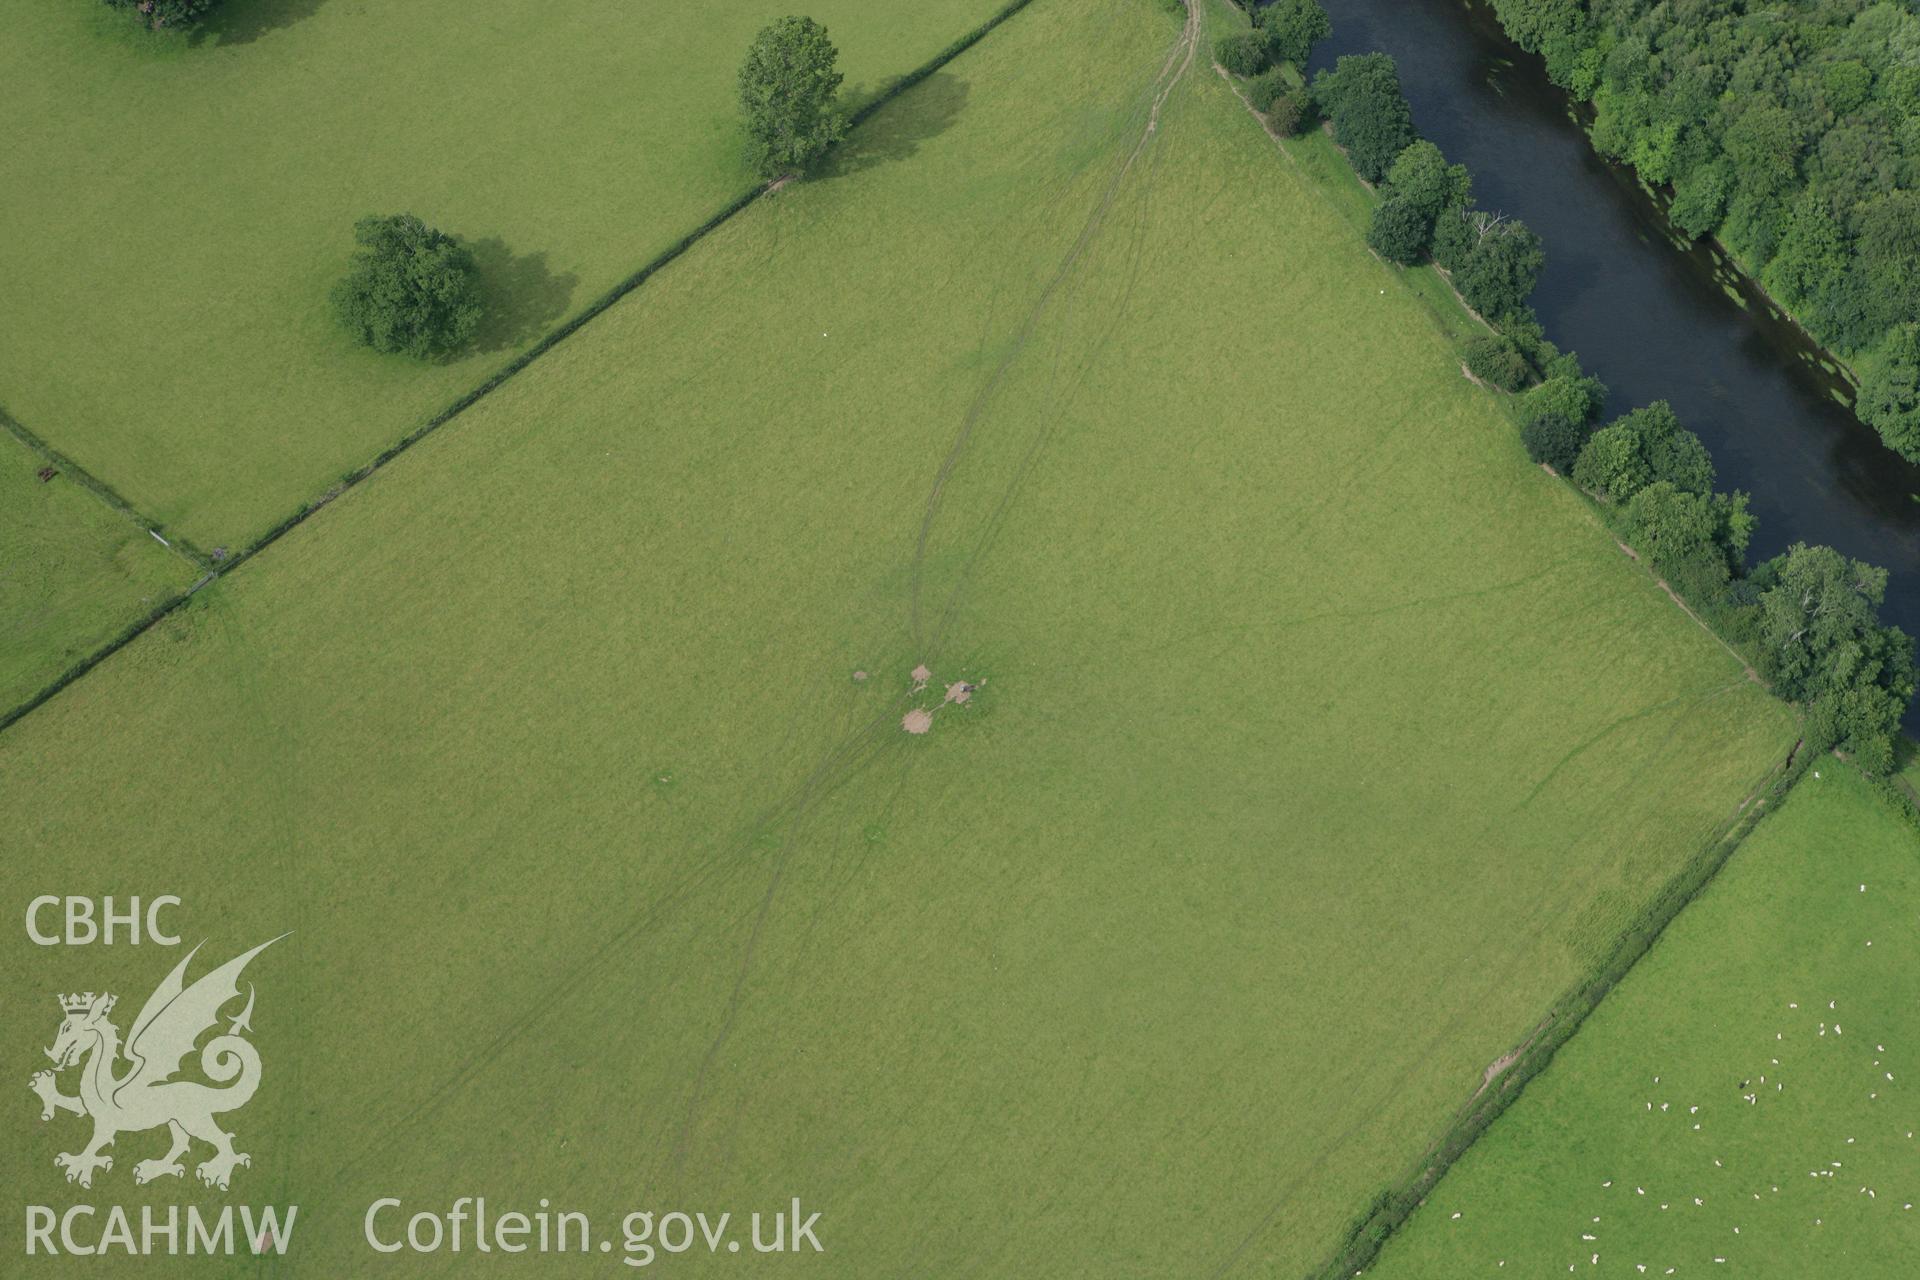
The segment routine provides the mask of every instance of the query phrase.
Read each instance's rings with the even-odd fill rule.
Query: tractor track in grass
[[[1662,578],[1647,567],[1647,573],[1685,615],[1710,636],[1740,664],[1747,679],[1768,688],[1755,669]],[[1298,171],[1299,163],[1286,146],[1287,139],[1273,127],[1268,118],[1256,109],[1226,69],[1215,61],[1212,68],[1228,86],[1249,114],[1255,118],[1274,145],[1274,149],[1288,165]],[[1470,306],[1453,285],[1450,276],[1436,264],[1429,264],[1445,285],[1464,313],[1475,322],[1491,331],[1495,327]],[[1309,181],[1307,186],[1322,202],[1337,208],[1317,183]],[[1639,564],[1641,559],[1634,550],[1616,539],[1617,544],[1625,556]],[[1612,536],[1592,510],[1585,512],[1589,520]],[[1461,364],[1463,374],[1477,386],[1486,387]],[[1370,191],[1372,186],[1356,176],[1355,180]],[[1543,468],[1550,476],[1559,474],[1543,464]],[[1387,264],[1369,248],[1375,260]]]
[[[507,1049],[559,1010],[568,994],[578,992],[584,980],[618,956],[634,937],[663,919],[687,899],[748,858],[769,833],[787,828],[773,859],[770,888],[776,887],[793,843],[793,829],[820,796],[851,775],[880,744],[895,722],[905,697],[899,697],[848,733],[794,786],[768,806],[736,836],[688,868],[620,928],[604,935],[592,950],[552,977],[540,994],[402,1116],[381,1122],[380,1136],[336,1172],[342,1177],[394,1147],[432,1117],[454,1094],[496,1062]],[[771,901],[771,892],[760,903],[758,915],[763,917]]]
[[[911,630],[917,654],[930,659],[974,564],[989,544],[1049,435],[1057,414],[1051,415],[1027,445],[969,554],[959,579],[952,585],[932,633],[922,635],[920,606],[925,554],[943,491],[996,390],[1027,349],[1056,296],[1069,281],[1088,248],[1097,240],[1130,172],[1157,134],[1163,107],[1192,64],[1199,31],[1198,5],[1190,4],[1181,35],[1156,76],[1155,91],[1142,132],[1104,189],[1081,231],[1022,322],[1013,346],[969,405],[954,443],[937,470],[914,547]],[[832,775],[817,769],[797,803],[763,893],[756,906],[720,1027],[703,1054],[667,1158],[670,1172],[678,1172],[688,1156],[708,1073],[729,1040],[740,1010],[760,939],[770,916],[814,793],[830,788]],[[894,708],[890,708],[854,735],[856,740],[879,730],[883,735],[892,731]],[[1130,293],[1139,258],[1137,240],[1127,285]]]
[[[597,979],[641,930],[669,917],[697,893],[736,878],[758,860],[764,880],[739,923],[745,930],[729,985],[716,1007],[715,1022],[650,1162],[652,1172],[669,1176],[682,1169],[695,1149],[714,1065],[722,1058],[746,1003],[762,940],[805,834],[804,823],[820,799],[883,756],[904,700],[893,697],[884,709],[853,726],[792,789],[743,832],[705,857],[645,906],[629,924],[551,981],[548,995],[514,1017],[490,1042],[386,1130],[376,1146],[357,1157],[350,1169],[415,1132],[472,1081],[486,1073],[518,1042],[556,1013],[563,995]],[[953,444],[939,466],[914,549],[914,637],[926,649],[937,646],[974,562],[983,554],[1050,430],[1043,425],[1026,445],[991,512],[968,549],[961,577],[939,600],[928,597],[921,579],[945,486],[959,468],[997,389],[1022,354],[1029,355],[1044,316],[1073,295],[1073,276],[1118,197],[1117,179],[1110,179],[1097,205],[1035,305],[1018,323],[1015,351],[1001,361],[966,412]],[[1227,1275],[1242,1267],[1262,1236],[1286,1219],[1291,1204],[1342,1147],[1360,1139],[1460,1025],[1466,1014],[1459,1013],[1424,1030],[1427,1052],[1353,1108],[1340,1138],[1305,1168],[1283,1175],[1244,1234],[1225,1242],[1210,1274]],[[1119,172],[1133,170],[1158,130],[1159,111],[1172,89],[1160,83],[1147,123]],[[1538,916],[1515,936],[1537,942],[1558,920]],[[1182,32],[1182,73],[1198,38],[1192,17]],[[1464,980],[1491,986],[1503,980],[1497,969]],[[991,1256],[982,1256],[956,1274],[991,1270]],[[770,836],[778,837],[769,857],[755,858]]]
[[[1185,0],[1186,15],[1180,34],[1154,79],[1154,91],[1140,135],[1106,184],[1099,199],[1018,328],[1012,344],[966,409],[953,441],[937,470],[925,505],[913,553],[911,573],[910,634],[918,651],[935,649],[981,546],[987,541],[1050,432],[1051,417],[1028,446],[987,523],[987,527],[942,606],[938,620],[930,633],[924,626],[922,602],[927,554],[946,490],[979,425],[1004,382],[1026,352],[1054,300],[1072,280],[1088,248],[1099,238],[1109,214],[1135,165],[1158,136],[1161,115],[1174,89],[1184,80],[1195,59],[1202,25],[1199,0]]]
[[[413,1134],[461,1090],[558,1009],[565,997],[618,957],[629,940],[666,917],[692,895],[741,868],[770,835],[778,834],[763,885],[746,921],[747,935],[714,1031],[700,1057],[660,1157],[668,1174],[684,1165],[699,1120],[709,1073],[729,1040],[744,1002],[762,935],[774,909],[805,822],[816,802],[878,759],[898,732],[899,716],[911,699],[904,693],[888,700],[884,708],[854,725],[820,757],[799,782],[730,841],[708,854],[642,908],[630,921],[551,979],[542,994],[501,1027],[497,1034],[402,1115],[383,1123],[380,1135],[338,1172],[344,1176]],[[940,499],[996,389],[1026,348],[1057,295],[1068,286],[1085,251],[1096,241],[1127,177],[1158,134],[1162,109],[1193,63],[1202,24],[1197,4],[1190,3],[1180,34],[1153,81],[1141,133],[1101,192],[1098,202],[1039,297],[1019,323],[1015,345],[970,404],[954,443],[938,467],[914,551],[913,634],[923,649],[932,642],[921,631],[919,610],[921,567]],[[993,535],[1051,429],[1050,421],[1029,441],[968,556],[967,573]],[[942,607],[940,625],[949,617],[963,582],[955,583]]]

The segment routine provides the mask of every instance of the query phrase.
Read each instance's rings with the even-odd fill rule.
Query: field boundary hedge
[[[4,407],[0,407],[0,425],[29,451],[41,457],[65,478],[72,479],[142,531],[155,537],[166,547],[204,571],[211,569],[210,558],[185,537],[165,535],[163,526],[147,517],[113,487],[13,417]]]
[[[1780,807],[1816,753],[1804,751],[1804,739],[1767,773],[1705,842],[1636,913],[1598,962],[1550,1005],[1547,1013],[1516,1046],[1496,1061],[1478,1087],[1458,1109],[1441,1134],[1400,1176],[1380,1191],[1349,1222],[1334,1252],[1306,1280],[1343,1280],[1363,1272],[1465,1151],[1482,1135],[1580,1029],[1588,1016],[1651,948],[1672,921],[1710,884],[1762,817]],[[1656,574],[1651,574],[1675,604],[1755,677],[1745,657]],[[1461,297],[1447,272],[1434,263],[1432,272],[1457,308],[1470,319],[1498,332]],[[1901,781],[1900,807],[1920,826],[1920,804]],[[1580,493],[1597,525],[1606,535],[1618,537],[1587,495]],[[1252,115],[1267,123],[1225,71],[1214,65]],[[1304,170],[1279,136],[1265,127],[1284,159]],[[1305,172],[1304,180],[1317,187],[1321,177]],[[1457,341],[1459,336],[1442,319],[1441,328]],[[1346,175],[1371,192],[1371,186],[1348,171]],[[1438,301],[1415,289],[1431,309]],[[1880,779],[1882,789],[1891,793],[1894,781]]]
[[[63,671],[50,683],[0,716],[0,732],[53,698],[127,644],[188,603],[193,594],[215,578],[216,574],[210,569],[184,590],[172,595],[126,626],[113,638]]]
[[[184,540],[166,543],[194,561],[204,572],[195,583],[129,625],[115,637],[69,667],[46,686],[0,716],[0,733],[32,712],[187,602],[196,592],[240,567],[335,500],[495,391],[780,184],[776,181],[761,183],[734,197],[699,225],[593,300],[495,373],[341,479],[318,497],[309,500],[240,550],[216,564]],[[1033,0],[1009,0],[984,21],[950,43],[930,59],[893,80],[875,98],[851,112],[850,127],[860,126],[894,100],[939,71],[1031,4]],[[35,451],[71,473],[110,505],[151,534],[158,530],[106,483],[86,472],[0,410],[0,424]]]
[[[1902,820],[1916,832],[1920,832],[1920,794],[1901,772],[1895,772],[1883,777],[1876,776],[1861,772]]]
[[[1342,1280],[1362,1273],[1456,1162],[1524,1090],[1681,913],[1708,886],[1761,819],[1782,804],[1818,752],[1806,750],[1802,738],[1779,764],[1772,767],[1699,849],[1676,869],[1619,933],[1604,956],[1549,1006],[1548,1012],[1515,1047],[1494,1062],[1479,1085],[1420,1157],[1378,1193],[1349,1221],[1333,1254],[1307,1275],[1307,1280]],[[1658,573],[1647,572],[1685,614],[1741,664],[1747,676],[1765,687],[1747,657]],[[1874,780],[1888,800],[1920,830],[1920,794],[1898,777]],[[1466,317],[1499,334],[1502,328],[1477,312],[1462,296],[1445,267],[1429,261],[1443,291]],[[1284,158],[1306,170],[1226,71],[1214,64],[1250,113],[1260,120]],[[1573,485],[1595,522],[1633,559],[1640,560],[1591,496]],[[1346,179],[1356,182],[1371,206],[1374,187],[1342,164]],[[1438,301],[1416,286],[1415,293],[1432,308]],[[1307,172],[1305,180],[1318,188],[1325,176]],[[1442,319],[1441,328],[1457,343],[1460,335]],[[1417,266],[1407,268],[1402,278],[1416,279]],[[1345,154],[1336,141],[1328,139],[1336,153]]]
[[[60,473],[60,478],[73,480],[143,533],[153,537],[174,554],[194,565],[200,576],[185,589],[173,593],[123,627],[114,636],[55,676],[52,681],[0,716],[0,732],[47,701],[134,638],[182,605],[190,595],[215,576],[212,561],[187,538],[163,536],[160,525],[150,520],[108,484],[28,428],[0,406],[0,427]]]
[[[728,221],[781,184],[781,179],[760,183],[739,194],[698,225],[537,341],[533,346],[360,467],[344,475],[338,483],[270,528],[220,568],[221,575],[256,555],[302,522],[486,397],[635,290]],[[848,121],[855,128],[908,90],[930,77],[1030,4],[1033,0],[1012,0],[922,65],[900,76],[871,101],[853,112]]]
[[[1783,761],[1772,768],[1708,840],[1635,915],[1605,956],[1550,1006],[1547,1016],[1512,1053],[1510,1065],[1463,1104],[1443,1133],[1411,1167],[1370,1201],[1367,1208],[1350,1221],[1342,1241],[1327,1261],[1308,1274],[1307,1280],[1345,1280],[1370,1266],[1393,1233],[1402,1226],[1465,1151],[1494,1123],[1582,1026],[1586,1019],[1645,955],[1677,916],[1709,885],[1761,819],[1778,808],[1815,757],[1799,740]]]

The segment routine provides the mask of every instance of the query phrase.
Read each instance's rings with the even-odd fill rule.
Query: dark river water
[[[1751,556],[1764,559],[1795,541],[1823,543],[1892,571],[1885,617],[1920,636],[1920,498],[1920,469],[1891,453],[1839,398],[1846,386],[1823,362],[1820,352],[1751,285],[1739,280],[1710,245],[1680,246],[1661,208],[1626,170],[1597,156],[1573,115],[1567,97],[1547,80],[1541,62],[1507,41],[1486,5],[1455,0],[1322,0],[1333,21],[1333,34],[1315,54],[1315,70],[1343,54],[1381,50],[1395,57],[1418,131],[1471,171],[1480,204],[1524,219],[1544,240],[1547,261],[1532,301],[1549,336],[1609,385],[1608,417],[1663,397],[1710,448],[1722,489],[1746,489],[1760,523]]]

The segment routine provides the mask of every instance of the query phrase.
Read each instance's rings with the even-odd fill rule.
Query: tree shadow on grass
[[[216,9],[193,33],[191,42],[196,45],[207,44],[218,46],[247,44],[275,31],[291,26],[315,13],[327,0],[231,0]]]
[[[939,71],[913,86],[850,132],[846,140],[828,156],[819,173],[824,178],[843,176],[914,156],[922,143],[948,130],[965,108],[969,94],[969,83],[948,72]],[[856,102],[876,96],[857,92],[849,97]]]
[[[474,258],[481,285],[486,311],[468,350],[487,353],[516,349],[544,335],[565,316],[579,277],[572,273],[555,274],[549,267],[545,250],[516,256],[498,236],[482,240],[461,242]]]

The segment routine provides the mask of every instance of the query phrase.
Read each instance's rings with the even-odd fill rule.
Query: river
[[[1547,260],[1532,300],[1549,337],[1609,385],[1607,417],[1664,397],[1713,454],[1720,488],[1746,490],[1760,523],[1751,553],[1756,562],[1797,541],[1826,544],[1891,571],[1885,617],[1920,636],[1920,476],[1920,469],[1894,455],[1837,397],[1845,386],[1812,343],[1709,245],[1680,245],[1661,208],[1626,168],[1600,158],[1577,123],[1568,97],[1547,80],[1542,62],[1506,40],[1488,6],[1459,0],[1324,0],[1334,32],[1314,53],[1315,70],[1343,54],[1382,51],[1394,56],[1419,132],[1471,171],[1480,205],[1522,218],[1543,238]]]

